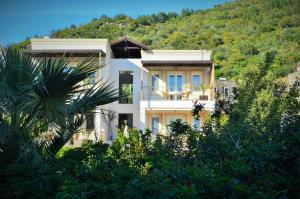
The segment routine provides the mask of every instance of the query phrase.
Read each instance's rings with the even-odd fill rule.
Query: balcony
[[[214,110],[214,101],[209,99],[210,93],[210,88],[202,91],[198,90],[194,91],[188,88],[186,88],[181,91],[167,91],[167,89],[163,87],[157,88],[150,87],[145,85],[142,90],[141,107],[145,107],[148,110],[191,110],[193,107],[193,101],[197,101],[204,104],[206,110]]]

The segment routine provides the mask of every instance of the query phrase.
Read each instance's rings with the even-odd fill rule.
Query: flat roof
[[[101,56],[105,56],[105,52],[104,51],[108,43],[108,39],[68,39],[48,38],[35,38],[31,39],[31,50],[26,51],[37,56],[42,56],[46,55],[51,56],[63,56],[61,55],[78,57],[95,56],[99,56],[99,53],[101,53]]]
[[[93,39],[83,38],[85,39],[81,38],[32,38],[31,41],[46,42],[74,42],[74,41],[77,42],[96,42],[94,41],[103,42],[108,42],[108,39]]]

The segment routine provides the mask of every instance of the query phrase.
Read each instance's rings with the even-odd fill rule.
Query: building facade
[[[206,50],[150,50],[147,46],[125,37],[111,43],[105,39],[31,39],[31,51],[34,56],[67,56],[74,61],[74,67],[77,61],[84,57],[95,57],[106,66],[101,69],[92,77],[95,81],[102,80],[110,82],[118,89],[120,94],[125,94],[128,96],[116,102],[100,107],[109,111],[105,114],[97,114],[93,117],[94,125],[88,125],[95,133],[99,133],[105,142],[109,142],[114,139],[118,128],[122,129],[125,125],[143,130],[149,128],[154,134],[159,133],[164,135],[168,135],[168,124],[172,121],[179,119],[190,124],[196,128],[200,128],[207,116],[214,108],[214,66],[211,60],[211,52]],[[191,112],[194,99],[205,104],[205,108],[200,114],[200,120],[195,120],[192,116]],[[89,134],[85,136],[77,134],[75,140],[88,139],[94,139],[94,135]]]
[[[228,80],[224,78],[220,78],[215,80],[215,87],[214,89],[215,95],[219,95],[220,97],[229,98],[227,99],[232,99],[234,98],[237,91],[237,85],[235,81],[233,80]]]

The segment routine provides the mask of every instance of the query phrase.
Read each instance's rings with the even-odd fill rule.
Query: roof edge
[[[121,42],[126,40],[132,43],[133,43],[138,46],[142,48],[140,49],[147,50],[150,48],[148,46],[142,43],[136,41],[127,37],[128,36],[125,36],[118,39],[119,40],[112,41],[110,42],[110,46],[113,46]]]
[[[78,39],[70,38],[33,38],[29,40],[32,42],[108,42],[108,39],[86,39],[76,38]]]

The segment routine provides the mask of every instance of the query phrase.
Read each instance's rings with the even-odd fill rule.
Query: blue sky
[[[81,24],[89,22],[94,18],[98,18],[104,14],[111,17],[117,14],[125,14],[134,17],[141,15],[156,13],[161,11],[168,12],[173,11],[180,13],[183,8],[198,9],[203,9],[210,8],[218,4],[223,4],[226,0],[0,0],[0,44],[5,45],[12,43],[23,41],[27,37],[31,37],[35,35],[49,35],[51,31],[70,26],[72,24]]]

